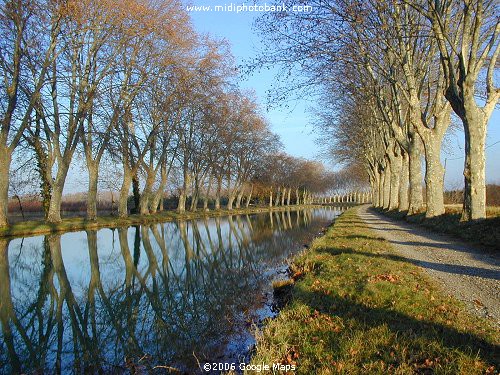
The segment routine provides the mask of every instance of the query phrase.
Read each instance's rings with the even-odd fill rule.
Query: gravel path
[[[498,326],[500,326],[500,255],[482,251],[462,242],[455,241],[451,237],[428,232],[426,229],[403,222],[390,219],[370,210],[368,206],[361,206],[358,212],[361,219],[380,237],[384,238],[391,243],[401,256],[422,267],[434,278],[438,280],[446,292],[450,293],[465,303],[470,311],[480,316],[489,318]]]

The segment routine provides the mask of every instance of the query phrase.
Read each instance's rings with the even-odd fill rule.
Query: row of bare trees
[[[315,161],[294,157],[284,153],[278,153],[268,156],[256,171],[254,179],[251,182],[251,188],[262,201],[266,201],[270,207],[294,204],[312,204],[314,196],[321,195],[339,188],[342,182],[339,178],[340,174],[327,171],[322,163]]]
[[[407,1],[378,0],[358,1],[337,0],[327,2],[311,1],[314,10],[308,14],[264,15],[257,25],[267,38],[272,35],[276,44],[257,61],[257,65],[280,62],[291,70],[299,68],[305,73],[306,80],[297,80],[293,89],[316,89],[322,101],[318,117],[324,143],[336,159],[351,165],[364,164],[372,189],[373,201],[376,206],[407,211],[411,214],[425,210],[427,218],[444,214],[443,189],[444,169],[441,163],[441,146],[452,119],[451,114],[455,113],[461,121],[465,135],[464,196],[462,219],[468,221],[486,217],[485,170],[485,141],[488,122],[499,100],[498,67],[500,23],[498,2],[489,0],[429,0]],[[425,200],[422,188],[423,174],[425,174]],[[425,161],[425,170],[421,164],[422,157]],[[287,5],[297,2],[290,0]]]
[[[2,2],[0,24],[1,41],[0,70],[1,110],[2,122],[0,136],[0,226],[8,225],[7,215],[9,184],[9,174],[13,169],[13,160],[22,160],[22,165],[35,165],[46,220],[55,223],[61,221],[61,203],[70,168],[84,159],[87,176],[87,218],[96,220],[98,189],[103,165],[117,166],[118,216],[125,217],[130,212],[129,195],[133,190],[135,211],[141,214],[154,213],[163,208],[163,198],[167,185],[174,180],[179,212],[196,209],[200,200],[207,209],[209,196],[214,199],[216,208],[220,207],[222,195],[227,199],[227,209],[240,205],[244,190],[262,165],[274,166],[263,162],[279,150],[280,144],[261,114],[252,93],[244,92],[237,88],[236,70],[226,43],[195,33],[180,2],[176,0],[65,0],[11,0]]]

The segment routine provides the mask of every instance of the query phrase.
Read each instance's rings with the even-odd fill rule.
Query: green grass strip
[[[476,374],[495,373],[499,360],[499,334],[490,322],[468,314],[460,302],[447,295],[416,266],[397,256],[389,243],[366,229],[355,208],[344,213],[327,232],[324,236],[315,240],[307,251],[295,259],[292,269],[296,277],[288,301],[276,318],[267,322],[262,332],[258,334],[256,352],[252,360],[254,364],[282,363],[296,366],[295,374],[414,374]]]

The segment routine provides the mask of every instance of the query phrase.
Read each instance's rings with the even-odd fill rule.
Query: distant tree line
[[[500,206],[500,185],[496,184],[486,184],[486,200],[487,206]],[[463,201],[463,190],[447,190],[444,195],[444,199],[446,204],[461,204]]]
[[[369,0],[339,0],[329,1],[311,0],[312,12],[306,13],[266,14],[256,23],[269,47],[255,62],[254,67],[279,63],[286,72],[281,76],[292,77],[292,86],[287,82],[288,90],[278,89],[276,99],[282,99],[291,92],[319,96],[321,104],[317,114],[322,143],[334,159],[347,165],[362,164],[370,183],[374,206],[406,211],[410,214],[425,211],[427,218],[444,214],[443,184],[444,169],[440,159],[443,138],[452,121],[452,112],[460,119],[465,135],[464,183],[462,221],[486,218],[485,140],[488,122],[500,98],[498,79],[500,12],[499,3],[494,0],[419,0],[415,1]],[[298,0],[287,0],[284,5],[300,4]],[[303,79],[295,72],[298,68],[305,74]],[[425,176],[422,171],[422,157],[425,161]]]

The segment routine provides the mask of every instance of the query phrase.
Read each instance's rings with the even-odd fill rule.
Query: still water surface
[[[284,272],[286,260],[340,213],[330,208],[322,208],[173,222],[142,226],[95,230],[26,238],[0,242],[0,358],[0,373],[113,373],[148,372],[158,366],[170,366],[188,372],[199,372],[199,362],[240,362],[246,359],[254,342],[252,332],[262,319],[272,315],[272,293],[270,282]]]

